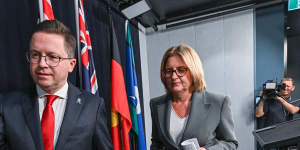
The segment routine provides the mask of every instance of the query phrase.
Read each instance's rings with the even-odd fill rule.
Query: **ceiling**
[[[270,5],[278,3],[285,1],[286,0],[145,0],[151,8],[151,10],[137,17],[137,18],[141,23],[144,27],[154,27],[158,25],[165,24],[177,21],[196,17],[223,11],[222,15],[226,11],[238,8],[241,8],[238,10],[245,9],[251,7]]]
[[[253,8],[262,8],[271,6],[283,3],[287,4],[287,0],[145,0],[151,9],[145,13],[135,18],[146,28],[151,27],[155,30],[161,25],[165,25],[169,27],[185,24],[210,18],[231,13],[248,9]],[[300,35],[300,10],[294,10],[286,13],[286,32],[288,36]],[[114,0],[119,3],[120,9],[126,8],[142,0]]]

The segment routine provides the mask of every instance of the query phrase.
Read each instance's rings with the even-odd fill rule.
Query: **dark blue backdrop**
[[[25,53],[29,47],[29,40],[33,29],[37,22],[39,17],[38,0],[10,0],[8,1],[2,1],[0,7],[1,22],[0,25],[0,70],[0,93],[4,94],[10,91],[19,90],[26,90],[31,89],[34,85],[29,73],[28,63],[26,62]],[[104,0],[84,0],[85,13],[89,27],[92,44],[100,96],[104,97],[109,113],[110,103],[110,71],[111,57],[109,21],[108,7],[102,1]],[[76,34],[76,29],[74,3],[74,0],[51,0],[55,18],[61,21],[71,29],[74,35]],[[125,19],[118,13],[112,10],[113,19],[117,36],[124,74],[125,74],[125,64],[126,60],[125,55]],[[141,103],[143,104],[142,85],[141,80],[140,55],[138,29],[134,26],[131,25],[131,29],[132,35],[137,74],[139,85]],[[69,79],[72,83],[79,87],[79,79],[78,64],[72,74],[70,74]],[[113,6],[117,9],[116,5],[111,1],[106,1]]]

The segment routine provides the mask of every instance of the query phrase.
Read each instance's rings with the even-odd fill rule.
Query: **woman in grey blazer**
[[[162,96],[152,99],[150,103],[152,119],[152,137],[151,150],[163,149],[170,150],[178,150],[183,148],[179,145],[187,139],[196,138],[200,146],[199,150],[233,150],[237,149],[238,143],[234,131],[234,126],[230,106],[230,101],[229,97],[215,94],[205,91],[206,85],[201,61],[197,53],[190,47],[186,45],[179,45],[168,49],[164,55],[161,64],[161,78],[166,90],[166,94]]]

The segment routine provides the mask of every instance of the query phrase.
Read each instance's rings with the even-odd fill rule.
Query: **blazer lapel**
[[[30,96],[23,96],[23,108],[25,119],[26,121],[30,131],[31,131],[32,137],[35,142],[36,148],[37,149],[43,150],[43,142],[41,131],[41,125],[40,121],[38,104],[37,95],[36,93],[32,94],[28,95]]]
[[[203,134],[206,134],[206,125],[205,125],[210,109],[210,103],[207,99],[205,93],[206,92],[193,92],[191,107],[191,108],[186,126],[184,130],[182,141],[186,140],[187,139],[194,138],[197,136],[193,136],[195,132],[195,130],[201,130]],[[206,136],[202,136],[200,137],[204,137]],[[202,139],[197,139],[200,140]]]
[[[66,143],[67,137],[71,134],[72,128],[76,125],[76,121],[79,116],[80,113],[84,104],[85,100],[83,97],[80,97],[81,91],[73,86],[73,85],[69,83],[68,95],[66,107],[63,120],[60,131],[59,135],[55,148],[57,150],[63,150],[64,143]]]
[[[170,106],[171,101],[170,97],[166,95],[166,96],[163,97],[164,101],[163,102],[158,104],[156,108],[157,108],[157,113],[158,119],[160,130],[163,135],[167,141],[171,145],[174,147],[178,148],[178,147],[174,142],[171,137],[169,132],[170,120],[170,116],[171,104]]]

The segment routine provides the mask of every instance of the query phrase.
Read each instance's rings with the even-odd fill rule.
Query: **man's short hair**
[[[282,79],[281,82],[286,81],[291,81],[293,85],[295,85],[294,82],[294,80],[290,77],[286,77]]]
[[[40,32],[51,33],[63,36],[64,40],[64,46],[66,51],[68,55],[68,57],[74,58],[75,56],[76,40],[74,36],[72,34],[70,29],[61,22],[57,20],[45,20],[37,25],[32,34],[31,38],[32,40],[32,37],[35,33]]]

